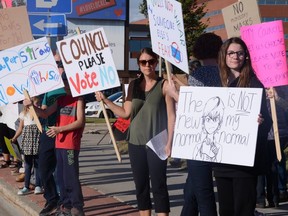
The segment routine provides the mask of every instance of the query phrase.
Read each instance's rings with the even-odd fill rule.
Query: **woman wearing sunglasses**
[[[151,48],[143,48],[137,60],[141,72],[140,76],[129,84],[127,97],[123,107],[118,106],[109,100],[100,92],[94,93],[98,101],[102,100],[115,114],[123,118],[130,118],[131,122],[127,139],[129,144],[129,156],[135,185],[138,208],[141,216],[150,216],[152,207],[150,195],[150,179],[154,201],[155,211],[158,216],[168,216],[170,211],[166,172],[167,164],[167,159],[163,160],[158,157],[155,152],[145,146],[150,140],[161,132],[167,130],[168,134],[168,138],[163,149],[168,157],[170,155],[172,142],[175,118],[175,105],[173,99],[166,94],[166,89],[168,85],[167,80],[161,78],[156,74],[155,69],[158,63],[158,56],[153,52]]]

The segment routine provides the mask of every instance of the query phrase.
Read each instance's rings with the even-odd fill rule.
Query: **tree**
[[[198,4],[197,0],[178,0],[182,5],[183,20],[184,24],[185,34],[186,44],[188,55],[189,56],[193,55],[192,54],[192,48],[196,39],[201,35],[208,26],[208,24],[202,22],[201,20],[205,15],[207,11],[205,11],[206,3]],[[143,1],[139,6],[139,10],[147,19],[148,17],[147,4],[147,0],[143,0]]]

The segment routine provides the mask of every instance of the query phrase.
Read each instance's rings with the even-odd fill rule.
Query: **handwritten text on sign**
[[[151,0],[147,0],[147,5],[149,17],[149,24],[152,43],[152,47],[154,52],[185,72],[188,73],[188,60],[187,55],[185,35],[181,3],[176,1],[162,0],[155,1]]]
[[[23,91],[25,88],[29,92],[30,96],[36,96],[58,88],[63,87],[63,84],[49,44],[45,37],[37,40],[26,43],[0,52],[0,105],[6,105],[10,103],[16,102],[24,99]]]
[[[258,88],[234,88],[202,87],[181,87],[180,91],[173,142],[172,153],[172,157],[222,163],[231,164],[235,164],[247,166],[253,166],[256,146],[256,142],[258,127],[257,119],[259,114],[262,95],[262,89]]]
[[[77,96],[87,94],[92,92],[111,88],[119,86],[120,84],[118,75],[106,37],[103,28],[101,28],[61,41],[57,42],[57,46],[67,75],[71,91],[73,96]]]
[[[255,70],[258,77],[265,87],[279,86],[288,84],[288,74],[286,58],[286,54],[284,34],[283,25],[282,21],[275,21],[271,22],[268,22],[256,25],[241,27],[241,36],[247,45],[250,52],[252,64]]]

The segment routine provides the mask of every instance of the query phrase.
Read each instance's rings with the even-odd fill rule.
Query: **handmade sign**
[[[258,128],[258,115],[260,111],[262,92],[262,88],[240,88],[194,87],[181,87],[180,91],[172,149],[172,157],[212,162],[240,165],[249,166],[253,166],[256,147],[256,143]]]
[[[149,24],[153,51],[163,58],[183,71],[189,74],[187,52],[185,35],[181,3],[174,1],[167,1],[161,0],[159,1],[147,0],[147,7],[149,18]]]
[[[0,106],[19,101],[24,100],[23,90],[26,89],[29,93],[31,97],[35,96],[63,87],[63,83],[53,56],[52,51],[46,38],[45,37],[5,50],[0,52]]]
[[[57,42],[57,46],[63,63],[73,97],[107,89],[120,86],[120,84],[117,70],[114,63],[108,41],[102,27],[98,29]]]
[[[6,9],[4,9],[0,10],[0,51],[6,49],[28,42],[33,40],[32,32],[29,24],[29,20],[26,8],[26,6],[14,7],[12,7],[8,8],[10,6],[9,1],[6,1],[7,7]]]
[[[229,39],[231,37],[236,37],[240,36],[240,28],[243,26],[247,26],[255,24],[261,23],[261,20],[258,5],[257,0],[242,0],[222,9],[222,12],[226,31]]]
[[[258,77],[265,87],[272,87],[284,85],[288,85],[288,73],[286,55],[285,41],[284,34],[283,23],[280,19],[279,21],[267,22],[255,25],[249,26],[245,26],[241,28],[241,37],[245,42],[249,50],[251,57],[252,65]]]

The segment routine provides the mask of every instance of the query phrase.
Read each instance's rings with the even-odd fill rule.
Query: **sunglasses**
[[[153,65],[158,61],[155,59],[151,59],[149,60],[139,60],[139,64],[142,66],[146,66],[148,62],[148,65]]]

